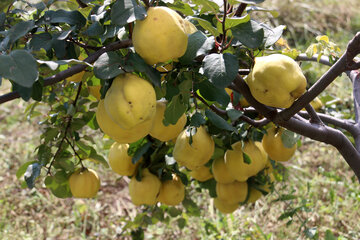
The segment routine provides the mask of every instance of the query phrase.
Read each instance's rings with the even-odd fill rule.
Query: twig
[[[84,3],[80,0],[76,0],[76,1],[78,4],[80,8],[86,8],[88,5]]]
[[[226,111],[219,108],[214,105],[215,104],[210,105],[207,103],[205,99],[204,99],[195,92],[192,92],[194,97],[195,97],[205,104],[208,107],[213,111],[218,114],[223,116],[227,116],[227,115]]]
[[[241,16],[245,10],[247,6],[247,4],[243,3],[241,3],[237,9],[234,16],[238,17],[242,17]]]
[[[227,0],[223,0],[224,10],[223,9],[224,13],[223,18],[221,24],[222,22],[222,33],[223,31],[221,46],[221,52],[225,49],[226,41],[226,26],[225,26],[227,14]]]
[[[323,125],[323,123],[320,118],[317,114],[313,107],[312,108],[311,104],[307,104],[305,107],[306,111],[309,113],[310,119],[310,123]]]
[[[51,168],[55,161],[57,156],[61,152],[62,146],[64,142],[67,138],[67,134],[70,128],[72,120],[72,116],[71,115],[68,119],[68,121],[64,131],[64,135],[61,140],[57,150],[55,154],[54,155],[53,159],[51,161],[47,171],[47,175],[49,175],[51,171]],[[82,82],[80,82],[75,99],[73,103],[73,106],[76,107],[76,104],[80,94],[82,86]],[[82,166],[82,161],[81,164]]]
[[[329,66],[330,66],[334,65],[330,63],[329,58],[325,56],[321,56],[319,60],[318,62],[318,60],[318,54],[314,55],[311,57],[310,58],[306,56],[306,54],[302,53],[304,54],[301,54],[294,60],[299,61],[308,61],[317,62],[321,63],[321,64]]]
[[[75,149],[74,145],[73,145],[67,137],[65,137],[65,139],[72,149],[75,155],[77,156],[82,167],[82,168],[86,168],[84,166],[81,158]]]
[[[270,122],[270,120],[266,118],[264,118],[260,120],[255,120],[247,116],[243,115],[239,118],[239,119],[245,122],[246,122],[254,127],[259,128],[263,126],[264,126]]]
[[[74,66],[45,79],[44,80],[44,86],[47,86],[52,85],[65,79],[71,76],[84,70],[88,66],[83,64],[79,64]],[[130,47],[132,44],[131,40],[126,40],[122,41],[119,41],[112,43],[107,46],[102,48],[99,50],[95,52],[85,59],[83,60],[88,63],[92,63],[96,61],[103,53],[120,49]],[[0,104],[13,100],[20,97],[19,93],[15,91],[16,92],[11,92],[0,96]]]
[[[144,4],[145,4],[146,8],[150,8],[150,5],[149,0],[143,0]]]

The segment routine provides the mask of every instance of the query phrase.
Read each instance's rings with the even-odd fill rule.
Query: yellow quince
[[[102,131],[117,142],[120,143],[130,143],[135,142],[140,139],[146,136],[149,132],[151,128],[153,119],[149,119],[129,129],[124,129],[114,122],[110,117],[105,110],[104,104],[104,100],[100,100],[96,112],[96,119],[99,126]]]
[[[136,21],[133,32],[132,39],[135,50],[147,63],[151,65],[162,62],[165,62],[176,59],[184,55],[187,48],[188,38],[186,31],[186,24],[184,19],[175,11],[169,8],[160,6],[162,7],[150,7],[147,11],[147,17],[143,20]]]
[[[210,173],[210,168],[205,166],[202,166],[196,169],[191,171],[190,174],[191,177],[201,182],[207,181],[208,180],[212,178],[213,178],[213,176],[211,172]]]
[[[129,194],[134,205],[143,205],[141,204],[154,205],[157,201],[157,197],[159,193],[161,185],[161,181],[160,180],[157,176],[153,174],[147,169],[143,169],[142,172],[142,176],[141,181],[138,181],[135,176],[132,177],[129,184]]]
[[[296,61],[289,57],[281,54],[272,54],[272,55],[255,58],[255,62],[254,67],[248,76],[246,81],[254,98],[261,103],[272,107],[283,108],[287,108],[291,106],[295,100],[301,96],[306,90],[306,86],[307,84],[306,79]]]
[[[116,142],[114,142],[110,148],[108,155],[108,158],[109,164],[112,170],[120,175],[125,176],[132,176],[135,172],[136,168],[140,161],[139,161],[135,164],[132,163],[132,157],[128,155],[129,144],[123,144]]]
[[[160,191],[158,197],[158,201],[162,203],[170,206],[174,206],[179,204],[184,200],[185,194],[185,187],[181,180],[177,175],[173,174],[172,176],[172,180],[167,180],[161,183]]]
[[[225,162],[224,158],[222,157],[223,158],[218,158],[213,161],[212,166],[212,170],[215,180],[220,183],[230,183],[235,181],[235,178],[230,174]]]
[[[79,169],[76,171],[70,176],[69,181],[70,190],[73,196],[73,197],[80,198],[92,198],[96,196],[98,191],[99,191],[100,185],[100,180],[97,174],[94,170],[90,169]]]
[[[228,214],[233,212],[239,207],[239,203],[230,203],[226,201],[224,201],[218,198],[215,198],[213,199],[214,205],[218,210],[224,214]]]
[[[200,126],[196,131],[196,132],[192,137],[192,142],[190,145],[190,135],[187,130],[183,130],[179,135],[176,140],[175,145],[173,151],[173,157],[179,164],[184,166],[191,170],[195,170],[195,169],[199,168],[208,162],[213,154],[215,147],[214,141],[203,126]]]
[[[288,161],[294,154],[296,150],[297,146],[295,143],[291,148],[284,147],[286,146],[283,144],[281,136],[282,136],[284,129],[280,127],[278,128],[275,126],[270,127],[272,128],[267,129],[267,133],[263,136],[262,143],[263,146],[268,155],[272,160],[279,161]]]
[[[146,121],[154,119],[156,108],[156,95],[153,86],[147,81],[133,74],[127,73],[125,74],[121,74],[114,79],[112,85],[108,90],[104,99],[105,110],[114,122],[124,129],[129,129],[133,128],[137,125]]]
[[[260,142],[258,143],[252,141],[248,141],[243,144],[240,140],[232,145],[232,150],[227,150],[225,154],[225,164],[228,170],[230,175],[238,181],[246,181],[249,177],[254,176],[263,169],[265,168],[267,161],[267,157],[265,153],[262,149]],[[249,164],[244,161],[243,153],[247,154],[251,161]]]
[[[217,198],[218,198],[229,203],[239,203],[245,201],[248,193],[248,186],[247,182],[243,182],[235,181],[234,182],[226,184],[217,182],[216,185],[216,190]]]
[[[177,137],[183,129],[186,123],[187,119],[185,113],[180,117],[175,125],[171,124],[167,126],[165,126],[163,122],[164,118],[164,114],[166,109],[166,102],[164,101],[157,101],[156,106],[156,111],[152,127],[149,133],[151,136],[163,142],[168,141]]]

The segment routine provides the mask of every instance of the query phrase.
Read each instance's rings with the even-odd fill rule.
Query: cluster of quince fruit
[[[286,161],[295,153],[296,145],[290,148],[285,147],[281,138],[283,129],[275,126],[271,126],[261,142],[248,141],[244,142],[240,141],[233,144],[232,149],[228,149],[223,157],[212,160],[211,168],[207,166],[214,153],[215,144],[213,139],[204,126],[184,129],[187,119],[184,113],[175,124],[165,126],[163,122],[167,101],[156,100],[155,90],[150,82],[133,73],[125,73],[116,77],[107,92],[104,99],[100,99],[99,88],[93,90],[99,100],[96,112],[96,118],[99,126],[103,132],[115,141],[110,149],[108,157],[109,164],[113,171],[123,176],[131,177],[129,184],[129,194],[133,203],[137,205],[145,204],[152,205],[158,202],[170,205],[177,205],[183,201],[185,194],[185,187],[178,175],[172,173],[172,179],[161,181],[160,176],[141,166],[142,159],[135,163],[128,154],[129,144],[137,141],[148,135],[164,142],[175,141],[173,156],[177,163],[190,171],[190,176],[197,181],[204,182],[214,177],[216,181],[216,191],[217,197],[213,199],[215,207],[224,213],[230,213],[237,209],[240,203],[247,202],[254,202],[262,196],[264,192],[269,192],[274,178],[272,174],[272,166],[269,159],[277,161]],[[147,12],[148,16],[143,20],[136,22],[132,38],[135,51],[150,65],[175,61],[184,54],[187,48],[188,35],[196,31],[196,27],[169,8],[163,7],[150,7]],[[306,81],[298,65],[290,58],[283,55],[274,54],[269,56],[256,58],[254,68],[246,80],[253,95],[258,101],[269,106],[287,108],[305,91]],[[74,197],[94,197],[99,189],[100,181],[96,173],[90,169],[82,169],[75,172],[69,179],[71,191]],[[266,175],[270,179],[266,185],[258,186],[248,184],[249,180],[260,173]],[[249,106],[246,99],[242,99],[241,107]],[[226,90],[229,94],[233,98],[233,92]]]

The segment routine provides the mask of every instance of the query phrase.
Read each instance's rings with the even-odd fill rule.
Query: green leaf
[[[135,164],[139,161],[142,156],[147,152],[152,145],[152,143],[150,142],[146,142],[146,143],[136,150],[132,159],[132,163]]]
[[[274,44],[279,40],[282,35],[283,32],[286,27],[285,25],[281,25],[277,27],[272,29],[269,27],[264,27],[265,33],[265,46],[268,47]]]
[[[242,17],[236,17],[226,18],[225,25],[225,29],[227,30],[232,28],[240,24],[245,23],[249,21],[250,21],[250,15],[248,14]],[[222,35],[223,31],[223,27],[221,22],[217,21],[217,28],[218,30]]]
[[[250,159],[249,155],[244,152],[243,153],[243,159],[244,163],[249,164],[253,163],[252,162],[251,157]]]
[[[190,126],[198,127],[197,128],[206,123],[206,121],[204,117],[201,113],[197,112],[191,117],[190,124]]]
[[[208,21],[204,19],[195,17],[191,19],[197,20],[201,27],[202,27],[206,30],[212,35],[215,37],[219,36],[220,34],[220,32]]]
[[[122,26],[128,23],[134,22],[136,20],[143,20],[147,15],[145,8],[141,5],[138,5],[136,1],[134,0],[117,0],[111,9],[111,15],[110,13],[112,23]]]
[[[238,61],[236,57],[229,53],[220,54],[214,53],[209,55],[204,58],[203,63],[204,75],[210,79],[208,80],[216,86],[216,87],[223,88],[227,87],[234,80],[237,75],[239,67]]]
[[[217,197],[216,190],[216,183],[217,183],[215,179],[213,178],[210,179],[204,182],[199,182],[200,187],[208,190],[209,192],[209,194],[211,198],[215,198]]]
[[[186,210],[186,211],[189,215],[199,217],[200,215],[200,210],[199,208],[194,201],[187,197],[186,196],[182,203]]]
[[[241,111],[234,109],[228,109],[227,112],[228,117],[232,120],[230,121],[235,121],[239,119],[244,113]]]
[[[282,132],[281,138],[283,145],[287,148],[292,148],[297,142],[300,137],[301,136],[293,132],[286,129]]]
[[[202,7],[201,8],[200,14],[206,13],[208,12],[217,13],[219,11],[219,7],[214,1],[206,0],[192,0],[192,3],[197,5]]]
[[[225,107],[229,104],[230,100],[230,98],[229,96],[224,89],[225,88],[218,88],[208,81],[202,81],[201,83],[197,85],[197,87],[202,97],[209,101],[215,101]]]
[[[178,11],[186,15],[191,16],[195,13],[193,11],[192,9],[188,3],[185,3],[181,0],[175,0],[174,3],[167,3],[167,6],[172,9],[176,11]]]
[[[38,161],[29,161],[31,162],[27,162],[20,166],[16,173],[16,177],[19,179],[24,175],[27,170],[29,165],[36,163]]]
[[[180,219],[177,219],[177,224],[180,229],[183,229],[186,225],[186,221],[187,223],[186,219],[182,218],[178,218]]]
[[[47,178],[46,176],[45,183],[46,187],[51,190],[52,194],[59,198],[67,198],[72,196],[68,182],[69,181],[59,182],[58,182],[54,176],[48,176]]]
[[[225,120],[221,117],[215,113],[208,109],[206,109],[205,112],[205,114],[208,118],[214,125],[220,129],[226,130],[229,131],[237,131],[235,130],[237,129],[232,126]]]
[[[42,165],[36,162],[31,164],[27,167],[26,173],[25,171],[24,175],[24,178],[27,184],[28,188],[32,189],[34,187],[35,183],[35,181],[40,174]]]
[[[12,90],[18,92],[20,96],[24,101],[28,101],[31,98],[32,94],[32,87],[25,87],[21,86],[16,83],[12,83],[13,87],[12,85]]]
[[[135,69],[135,71],[137,71],[145,73],[146,75],[156,87],[161,85],[161,75],[157,70],[146,63],[138,54],[134,53],[131,52],[128,57],[127,61],[126,62],[127,65],[125,66]]]
[[[85,26],[86,22],[86,20],[84,16],[78,11],[77,10],[73,11],[66,11],[62,9],[55,11],[49,10],[51,11],[46,11],[43,17],[44,24],[48,22],[53,24],[62,23],[66,23],[72,26],[76,26],[78,28]]]
[[[163,122],[165,125],[172,124],[176,124],[178,120],[186,111],[188,107],[187,103],[184,103],[181,98],[181,94],[174,96],[170,102],[168,103],[164,114],[164,118]]]
[[[107,168],[109,167],[108,163],[104,157],[98,154],[94,148],[92,147],[91,146],[91,151],[89,157],[91,159],[98,163],[102,164],[103,166]]]
[[[19,85],[28,88],[32,86],[35,81],[38,77],[38,71],[37,64],[35,58],[31,54],[24,50],[14,50],[8,55],[0,55],[0,76],[12,80]]]
[[[188,44],[187,49],[185,53],[179,60],[181,63],[186,64],[190,64],[197,57],[201,55],[203,55],[207,53],[214,47],[215,41],[213,37],[206,37],[206,35],[200,31],[198,31],[188,36]]]
[[[125,71],[121,69],[121,63],[123,62],[123,58],[118,54],[115,52],[107,52],[105,53],[104,53],[98,58],[94,64],[94,72],[95,76],[101,79],[110,79],[115,77],[124,72]]]
[[[15,41],[27,34],[29,31],[35,27],[35,23],[32,21],[23,21],[25,22],[20,22],[13,26],[7,31],[5,33],[5,38],[3,39],[2,40],[0,44],[0,51],[4,51],[8,49]]]
[[[256,22],[252,20],[249,21],[241,24],[236,26],[237,27],[232,28],[233,40],[233,44],[238,44],[240,43],[250,48],[256,48],[260,47],[263,43],[264,35],[264,29]]]

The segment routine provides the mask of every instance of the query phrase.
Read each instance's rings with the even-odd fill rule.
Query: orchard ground
[[[349,178],[354,175],[341,156],[331,147],[306,138],[293,159],[286,164],[288,179],[285,183],[277,182],[274,194],[257,201],[255,205],[250,205],[239,208],[234,214],[226,216],[215,212],[207,192],[200,193],[195,190],[189,193],[201,209],[201,218],[184,216],[187,220],[186,227],[179,229],[176,217],[167,225],[160,222],[149,227],[144,234],[147,239],[307,239],[298,229],[303,221],[307,220],[306,227],[317,228],[322,240],[326,230],[330,230],[336,236],[342,236],[348,239],[360,239],[360,210],[360,194],[359,185],[355,178]],[[102,181],[102,186],[97,198],[89,200],[67,199],[58,199],[39,183],[34,190],[22,189],[15,175],[19,166],[35,156],[34,149],[38,144],[41,126],[37,125],[37,117],[28,120],[24,118],[24,112],[28,104],[20,99],[0,105],[0,138],[2,142],[0,148],[0,239],[125,239],[121,234],[125,223],[134,217],[142,208],[137,209],[132,205],[128,195],[126,179],[120,179],[114,172],[86,161],[86,165],[96,168]],[[342,51],[352,35],[351,31],[360,30],[360,17],[353,16],[357,0],[348,0],[340,2],[325,0],[315,2],[321,9],[308,10],[314,4],[304,0],[280,5],[280,12],[284,17],[278,21],[299,22],[308,23],[289,26],[289,36],[297,37],[299,33],[304,33],[301,41],[295,42],[298,49],[305,50],[310,41],[314,41],[313,34],[319,32],[328,35],[332,41],[340,44]],[[344,76],[335,81],[322,97],[337,95],[340,101],[348,102],[351,108],[351,85],[349,80]],[[307,70],[311,78],[316,79],[327,69],[312,62]],[[288,219],[278,220],[281,214],[301,206],[303,207],[293,218],[293,223],[287,227]],[[100,133],[87,129],[94,136],[97,150],[109,147],[110,143],[101,139]],[[329,17],[333,12],[338,12],[340,16],[347,16],[346,20],[338,21],[331,25],[322,19]],[[287,201],[272,201],[284,194],[296,195],[294,199]],[[4,81],[0,88],[0,94],[9,92],[9,85]],[[351,109],[339,109],[345,117],[351,115]],[[295,13],[290,9],[297,9],[297,14],[287,15],[284,13]],[[273,0],[273,6],[279,6],[279,1]],[[107,156],[107,150],[101,152],[103,156]],[[351,27],[340,32],[343,26]],[[335,11],[334,6],[340,7]],[[300,14],[304,12],[313,14]]]

